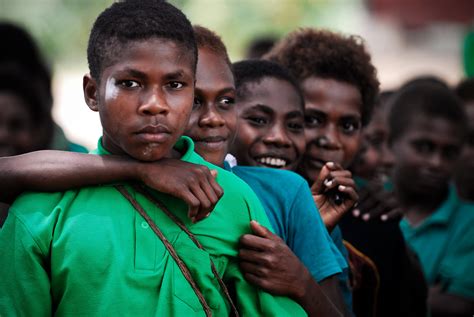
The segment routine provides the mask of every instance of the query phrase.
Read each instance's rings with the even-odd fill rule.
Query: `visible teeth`
[[[261,157],[263,158],[258,158],[257,160],[259,163],[271,166],[278,167],[283,167],[287,165],[287,164],[286,160],[278,158],[270,157]]]

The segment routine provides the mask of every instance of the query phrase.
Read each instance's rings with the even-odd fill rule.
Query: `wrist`
[[[306,267],[303,267],[301,277],[299,282],[294,284],[296,287],[293,293],[293,296],[296,301],[300,303],[304,301],[313,286],[315,282],[313,278],[309,272]]]

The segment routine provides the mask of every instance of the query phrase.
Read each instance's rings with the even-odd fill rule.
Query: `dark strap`
[[[170,211],[160,200],[155,197],[146,189],[140,186],[136,185],[131,185],[134,189],[145,197],[157,207],[162,210],[165,214],[182,229],[200,250],[206,251],[202,245],[197,239],[191,231],[185,226],[183,222],[172,213]],[[215,278],[217,279],[220,286],[230,304],[232,310],[233,316],[238,317],[239,315],[238,311],[225,284],[219,275],[212,259],[210,257],[211,269]]]
[[[212,312],[203,295],[199,288],[193,279],[191,274],[185,263],[181,259],[170,243],[161,231],[155,224],[138,202],[134,199],[123,185],[116,185],[115,187],[132,205],[138,212],[147,222],[154,232],[159,238],[163,243],[165,247],[168,251],[177,264],[185,278],[191,286],[198,298],[205,312],[206,316],[212,316]]]
[[[166,248],[178,265],[184,276],[193,289],[202,305],[207,316],[211,316],[212,313],[202,293],[199,289],[187,267],[162,232],[155,224],[138,202],[130,195],[123,185],[117,185],[116,188],[132,205],[147,222],[152,229],[164,244]],[[189,230],[180,219],[175,216],[160,200],[152,195],[149,191],[138,185],[132,185],[133,189],[140,193],[162,211],[185,232],[188,236],[199,249],[206,251],[202,245],[193,234]],[[221,288],[231,307],[232,316],[239,317],[238,311],[225,284],[219,275],[212,259],[210,259],[211,268],[214,276],[218,281]]]

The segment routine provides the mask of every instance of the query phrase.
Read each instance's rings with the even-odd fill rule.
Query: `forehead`
[[[218,90],[229,87],[234,88],[234,78],[229,65],[224,57],[206,48],[198,48],[198,60],[196,74],[196,88],[202,90]]]
[[[152,38],[145,40],[130,41],[120,46],[119,52],[104,70],[105,73],[107,69],[113,68],[115,70],[139,67],[142,71],[148,71],[175,72],[180,71],[187,74],[194,74],[194,55],[185,49],[183,45],[174,41],[160,38]]]
[[[439,117],[434,117],[423,114],[415,114],[406,124],[404,134],[407,139],[428,139],[435,143],[444,144],[451,144],[455,143],[457,144],[462,142],[462,131],[455,123],[447,119]]]
[[[243,108],[258,105],[265,105],[276,114],[280,115],[284,115],[288,113],[292,113],[297,111],[302,113],[301,101],[298,93],[294,87],[289,82],[272,77],[266,77],[258,82],[252,82],[245,84],[245,94],[243,102]]]
[[[361,116],[361,107],[362,101],[360,93],[356,86],[343,82],[332,79],[324,79],[316,77],[310,77],[302,81],[302,88],[305,98],[305,110],[316,110],[331,115],[348,116],[346,115]]]

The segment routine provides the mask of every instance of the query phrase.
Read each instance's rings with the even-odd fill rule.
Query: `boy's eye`
[[[140,85],[137,81],[133,80],[123,80],[119,82],[119,85],[126,88],[135,88],[140,86]]]
[[[452,160],[457,159],[461,151],[461,150],[459,147],[455,146],[448,146],[450,147],[446,147],[443,151],[443,157],[448,160]]]
[[[227,108],[234,104],[235,103],[235,99],[231,97],[223,97],[219,99],[218,103],[223,106]]]
[[[345,133],[352,133],[357,130],[359,129],[360,125],[358,122],[351,120],[346,120],[348,121],[343,121],[341,125],[342,129]]]
[[[293,132],[299,133],[304,131],[304,125],[302,123],[298,122],[289,122],[288,124],[288,128]]]
[[[423,141],[416,141],[413,143],[414,147],[418,153],[423,154],[429,154],[433,152],[435,148],[434,144],[431,142],[421,140]]]
[[[173,89],[180,89],[184,87],[184,84],[180,82],[174,81],[168,84],[169,87]]]
[[[317,127],[321,125],[323,123],[323,119],[317,116],[311,115],[306,115],[305,118],[305,125],[308,127]]]
[[[258,116],[250,116],[246,118],[248,119],[246,120],[250,121],[251,124],[258,126],[262,126],[268,123],[268,120],[266,118]]]
[[[202,101],[201,98],[197,97],[194,98],[193,106],[193,110],[197,109],[202,105]]]

